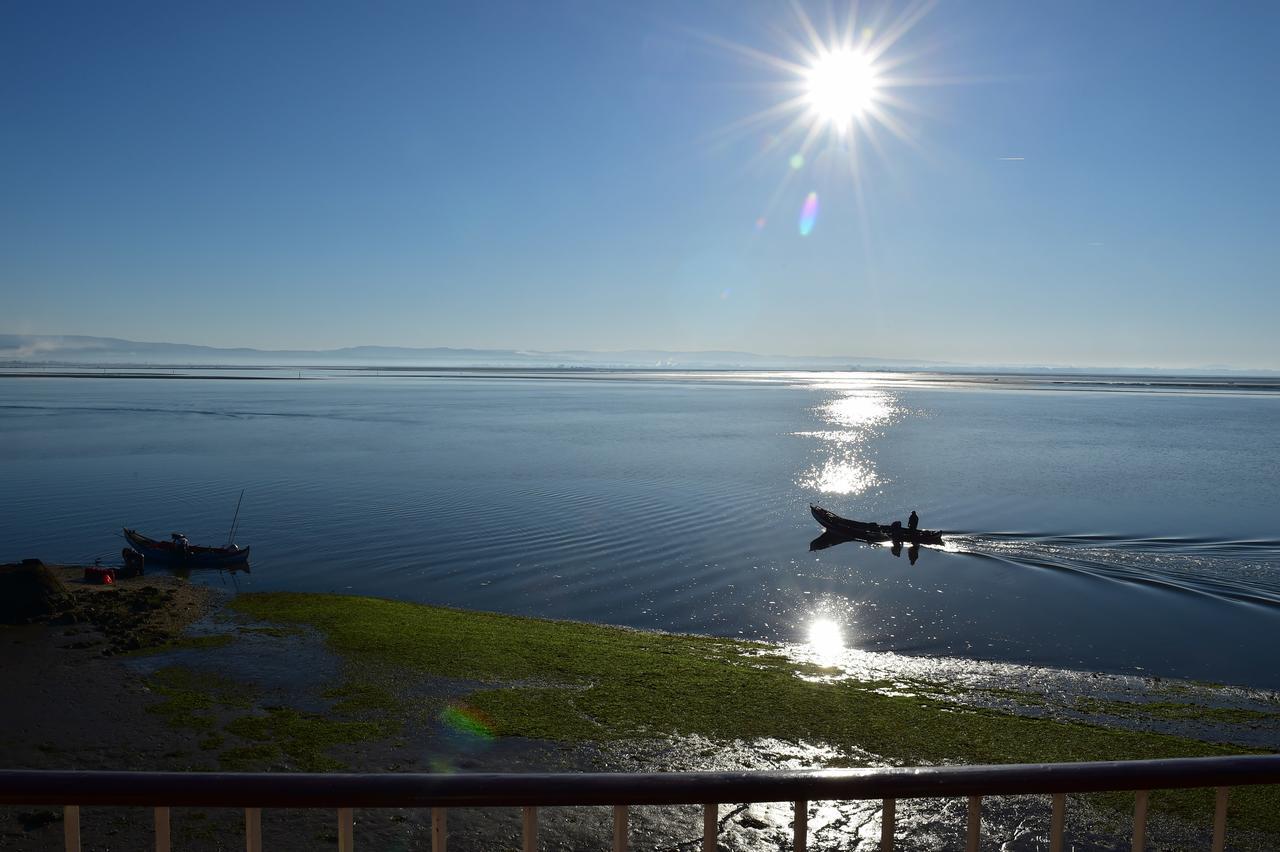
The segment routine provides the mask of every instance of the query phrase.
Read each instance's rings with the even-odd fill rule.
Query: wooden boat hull
[[[131,547],[143,554],[147,562],[155,562],[174,566],[197,567],[226,567],[247,568],[251,548],[232,545],[224,547],[213,547],[190,545],[183,551],[172,542],[152,539],[126,527],[123,532]]]
[[[884,542],[905,542],[915,544],[932,544],[939,545],[943,543],[942,531],[933,530],[912,529],[846,519],[815,505],[810,505],[812,516],[829,532],[849,538],[875,543]]]

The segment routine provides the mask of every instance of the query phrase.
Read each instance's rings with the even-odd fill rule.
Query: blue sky
[[[899,357],[982,363],[1279,368],[1280,100],[1280,5],[940,2],[885,51],[899,137],[878,124],[876,150],[824,131],[798,170],[788,162],[802,142],[785,116],[733,129],[783,99],[798,79],[739,48],[795,60],[800,19],[784,3],[710,3],[344,4],[7,3],[0,11],[0,330],[277,348],[319,348],[363,344],[558,349],[737,349],[768,353]],[[861,3],[858,24],[880,39],[909,7]],[[848,6],[803,6],[821,34]],[[820,198],[813,231],[802,236],[797,220],[809,192]]]

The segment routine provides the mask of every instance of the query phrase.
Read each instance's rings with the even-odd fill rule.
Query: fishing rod
[[[236,526],[238,522],[238,516],[245,491],[243,488],[239,497],[232,524],[229,530],[227,545],[230,546],[233,542]]]

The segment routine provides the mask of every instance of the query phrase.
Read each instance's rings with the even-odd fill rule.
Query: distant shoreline
[[[185,372],[181,373],[149,373],[129,372],[47,371],[5,372],[0,370],[0,378],[63,378],[86,379],[165,379],[178,380],[183,379],[214,380],[281,381],[295,381],[319,378],[315,377],[257,375],[226,375],[220,374],[204,375]]]
[[[808,355],[783,355],[719,349],[676,350],[658,349],[585,350],[573,349],[556,350],[364,345],[325,349],[267,349],[140,341],[96,336],[0,333],[0,369],[131,369],[138,368],[193,369],[342,369],[655,370],[894,372],[982,375],[1071,375],[1165,377],[1258,378],[1280,382],[1280,369],[1255,364],[1239,366],[1214,361],[1182,366],[1130,365],[1088,365],[1041,362],[946,361],[924,358],[877,357],[868,354]]]
[[[730,379],[786,382],[864,379],[868,381],[942,387],[973,385],[995,388],[1053,390],[1237,393],[1280,394],[1280,379],[1267,376],[1155,375],[1000,371],[862,370],[718,368],[542,367],[450,366],[397,366],[381,367],[320,365],[304,367],[259,365],[199,365],[148,367],[122,366],[97,368],[92,367],[35,369],[29,366],[0,367],[0,379],[139,379],[253,381],[312,381],[333,378],[454,378],[624,380]]]

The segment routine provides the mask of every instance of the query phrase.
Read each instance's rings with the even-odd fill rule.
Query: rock
[[[26,559],[20,564],[0,565],[0,624],[18,624],[51,618],[67,611],[73,606],[72,598],[57,576],[38,559]]]

